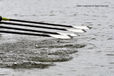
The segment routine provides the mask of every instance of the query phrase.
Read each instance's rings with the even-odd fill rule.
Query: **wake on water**
[[[0,67],[5,68],[46,68],[46,67],[54,65],[54,62],[62,62],[70,60],[74,57],[71,55],[77,52],[77,48],[81,48],[87,46],[84,44],[75,44],[71,42],[73,41],[69,40],[54,39],[42,40],[38,41],[34,40],[29,40],[23,39],[25,40],[21,40],[16,42],[8,43],[10,42],[0,44]]]

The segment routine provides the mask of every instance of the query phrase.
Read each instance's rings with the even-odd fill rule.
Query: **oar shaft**
[[[57,30],[68,31],[66,29],[62,28],[49,27],[43,26],[32,25],[26,24],[15,23],[7,22],[0,22],[0,24],[4,24],[13,25],[22,26],[33,27],[38,28],[51,29]]]
[[[4,26],[0,26],[0,28],[7,29],[19,30],[24,31],[36,32],[40,33],[53,34],[58,34],[60,33],[52,32],[42,31],[30,29],[26,29],[14,27],[10,27]]]
[[[26,35],[37,36],[50,37],[52,37],[50,35],[42,34],[29,33],[18,32],[14,31],[8,31],[0,30],[0,33],[4,33],[15,34]]]
[[[30,21],[24,20],[14,19],[10,19],[2,17],[2,20],[11,21],[19,22],[32,23],[36,24],[49,25],[53,26],[66,27],[71,27],[72,29],[72,26],[60,24],[49,23],[43,22]]]

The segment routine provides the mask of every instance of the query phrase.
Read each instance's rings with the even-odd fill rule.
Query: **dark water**
[[[26,40],[28,39],[24,40],[24,39],[22,40],[20,42],[20,40],[16,42],[12,42],[12,43],[7,42],[0,44],[0,48],[1,52],[0,50],[1,57],[0,55],[1,61],[1,67],[8,68],[44,68],[48,66],[53,65],[53,62],[62,62],[67,61],[72,59],[72,56],[71,55],[76,52],[77,52],[77,48],[81,48],[87,46],[83,44],[75,44],[70,41],[72,40],[62,40],[58,39],[38,40],[40,41],[32,40]]]

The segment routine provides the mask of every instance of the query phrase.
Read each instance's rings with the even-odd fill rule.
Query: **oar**
[[[20,28],[14,27],[2,26],[0,26],[0,28],[5,29],[10,29],[23,31],[35,32],[40,33],[52,34],[61,35],[59,33],[55,32],[42,31],[33,29]]]
[[[39,36],[50,37],[49,35],[43,34],[39,34],[31,33],[27,33],[23,32],[25,33],[21,32],[11,31],[6,30],[8,31],[4,30],[0,30],[0,33],[4,33],[15,34],[28,35]]]
[[[37,24],[48,25],[54,26],[65,27],[72,28],[85,29],[90,29],[92,27],[86,26],[74,26],[68,25],[58,24],[50,23],[42,22],[30,21],[25,20],[13,19],[2,17],[1,16],[1,20],[10,21],[20,22],[31,23]]]
[[[76,34],[72,33],[67,33],[55,32],[44,31],[38,30],[27,28],[28,29],[24,28],[14,27],[4,26],[0,26],[0,28],[5,29],[10,29],[22,31],[26,31],[39,33],[50,34],[59,35],[63,34],[62,35],[64,34],[65,36],[65,34],[71,36],[78,36]]]
[[[4,33],[15,34],[26,35],[37,36],[50,37],[58,38],[63,39],[70,39],[71,37],[67,35],[52,35],[50,34],[51,35],[44,34],[40,34],[32,33],[20,32],[14,31],[10,31],[6,30],[8,31],[4,30],[0,30],[0,33]]]
[[[51,27],[41,26],[35,25],[25,24],[17,23],[5,22],[0,22],[0,24],[4,24],[13,25],[20,26],[33,27],[38,28],[51,29],[55,30],[68,31],[79,33],[87,32],[85,30],[81,29],[68,28],[61,28]]]

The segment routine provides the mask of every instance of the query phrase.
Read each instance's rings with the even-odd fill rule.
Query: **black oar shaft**
[[[0,28],[7,29],[11,29],[24,31],[36,32],[41,33],[54,34],[58,34],[60,33],[52,32],[42,31],[30,29],[26,29],[13,27],[1,26],[0,27]]]
[[[60,24],[56,24],[52,23],[41,22],[29,21],[24,20],[12,19],[8,19],[11,21],[21,22],[30,23],[38,24],[47,25],[55,26],[64,27],[71,27],[72,29],[72,26]]]
[[[32,27],[39,28],[52,29],[57,30],[68,31],[66,29],[62,28],[49,27],[43,26],[32,25],[26,24],[15,23],[7,22],[0,22],[0,24],[5,24],[12,25],[23,26]]]
[[[29,33],[25,33],[24,31],[24,33],[22,32],[10,31],[8,31],[0,30],[0,33],[4,33],[15,34],[26,35],[37,36],[50,37],[52,37],[50,35],[42,34]]]

